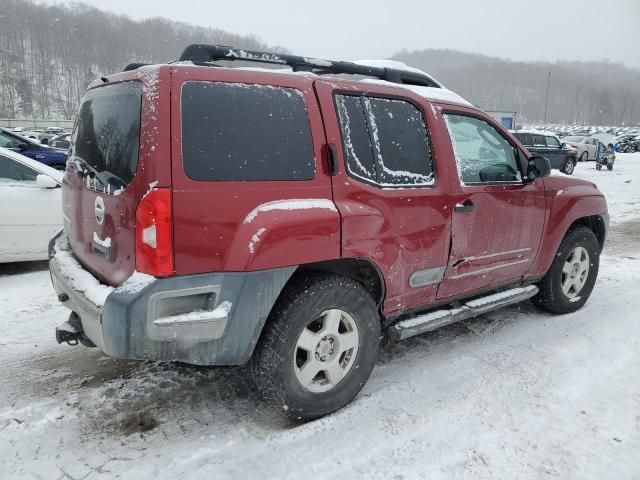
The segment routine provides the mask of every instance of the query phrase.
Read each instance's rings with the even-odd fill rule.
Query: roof
[[[513,131],[514,134],[523,134],[521,133],[528,134],[539,135],[552,136],[556,137],[557,136],[554,132],[548,131],[544,131],[532,129],[527,129],[529,130],[521,130]]]

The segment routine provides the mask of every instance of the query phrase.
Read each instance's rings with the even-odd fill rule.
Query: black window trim
[[[520,149],[493,124],[485,117],[479,114],[465,111],[450,109],[444,109],[442,112],[443,117],[454,155],[454,160],[458,174],[458,179],[462,187],[469,186],[496,185],[526,185],[526,174],[523,170],[522,153]],[[483,121],[492,127],[515,151],[516,161],[521,177],[521,181],[505,181],[483,182],[464,182],[460,177],[460,173],[458,169],[458,163],[455,155],[455,151],[451,137],[451,133],[446,120],[446,116],[448,114],[468,117]]]
[[[336,120],[340,136],[343,159],[343,163],[348,176],[364,183],[378,188],[382,190],[409,189],[413,188],[420,189],[432,189],[437,187],[438,183],[438,178],[436,166],[436,157],[431,138],[430,127],[423,106],[406,96],[373,92],[357,91],[341,89],[336,89],[332,91],[334,109],[336,114]],[[356,97],[364,97],[403,101],[409,103],[417,109],[422,117],[424,122],[430,152],[433,180],[431,183],[417,184],[386,184],[378,182],[379,174],[379,159],[374,150],[373,155],[376,168],[376,181],[360,176],[349,168],[344,149],[344,143],[343,130],[340,123],[336,98],[338,95]],[[367,117],[367,126],[369,133],[371,143],[373,144],[369,119]]]
[[[316,142],[310,119],[310,112],[307,103],[305,92],[296,86],[292,86],[268,83],[258,83],[247,81],[232,81],[201,79],[190,79],[185,81],[180,85],[179,104],[180,142],[179,152],[182,169],[182,173],[191,181],[200,183],[231,184],[241,182],[246,183],[261,182],[259,183],[310,182],[317,180],[319,171],[322,172],[322,168],[318,169],[318,164],[316,156]],[[311,152],[313,156],[313,176],[305,179],[263,179],[241,180],[223,180],[197,179],[190,176],[187,172],[184,163],[184,155],[182,143],[183,139],[183,116],[182,112],[183,104],[182,100],[183,90],[186,84],[199,83],[210,84],[214,83],[234,85],[257,86],[269,87],[283,89],[295,90],[300,93],[304,105],[311,143]]]

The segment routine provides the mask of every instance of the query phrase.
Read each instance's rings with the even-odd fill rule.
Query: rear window
[[[89,91],[83,99],[71,140],[72,144],[70,159],[85,165],[96,174],[103,183],[119,188],[127,185],[134,177],[138,162],[142,85],[138,82],[126,82],[100,87]]]
[[[182,152],[185,172],[191,179],[206,181],[248,181],[309,180],[315,177],[315,164],[310,127],[307,112],[302,93],[296,89],[259,85],[236,84],[215,82],[186,82],[182,89]]]

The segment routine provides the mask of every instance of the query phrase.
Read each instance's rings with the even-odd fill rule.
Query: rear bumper
[[[115,288],[102,284],[79,264],[73,256],[65,236],[62,232],[51,240],[49,248],[50,269],[53,286],[63,304],[80,317],[84,333],[93,343],[109,355],[122,358],[186,362],[201,365],[228,365],[245,363],[250,357],[269,313],[279,294],[296,267],[291,267],[253,272],[230,272],[181,276],[159,279],[136,273],[120,287]]]

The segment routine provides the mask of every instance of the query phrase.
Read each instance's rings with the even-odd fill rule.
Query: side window
[[[532,135],[533,139],[533,145],[536,146],[540,146],[545,147],[546,145],[545,139],[543,135],[534,135],[536,134]]]
[[[0,156],[0,184],[6,182],[35,182],[38,173],[30,168],[8,158]]]
[[[468,184],[479,183],[521,182],[521,175],[518,168],[515,148],[495,130],[490,124],[477,118],[453,114],[444,114],[452,142],[461,181]]]
[[[547,136],[546,139],[546,143],[548,147],[559,148],[561,147],[560,143],[555,137]]]
[[[335,100],[341,128],[343,145],[348,170],[351,175],[370,181],[384,187],[419,186],[431,186],[434,182],[434,175],[430,144],[425,121],[421,113],[412,103],[402,100],[362,96],[336,95]]]
[[[309,120],[302,92],[294,89],[269,86],[212,82],[188,82],[183,85],[181,98],[182,140],[182,150],[185,173],[194,180],[209,181],[253,181],[308,180],[315,177],[315,162]]]
[[[0,147],[5,148],[15,148],[19,143],[15,138],[9,135],[4,132],[0,131]]]
[[[348,169],[351,174],[355,176],[375,183],[377,180],[377,174],[373,150],[367,123],[366,115],[363,104],[360,97],[352,96],[336,95],[336,104],[341,126],[342,135],[343,149]]]

